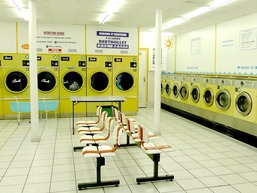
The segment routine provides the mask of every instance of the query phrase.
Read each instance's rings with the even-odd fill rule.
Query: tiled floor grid
[[[118,192],[127,193],[241,193],[257,193],[257,149],[233,139],[168,112],[161,110],[161,135],[159,140],[173,147],[172,151],[166,153],[162,153],[159,168],[159,175],[174,174],[174,181],[165,181],[147,182],[139,185],[135,182],[137,177],[153,176],[153,161],[138,147],[121,147],[116,152],[117,156],[106,158],[106,164],[102,168],[102,180],[114,180],[119,179],[121,184],[117,187],[113,186],[88,189],[79,191],[76,183],[96,181],[95,158],[83,158],[81,152],[74,152],[72,147],[79,144],[79,134],[72,135],[71,126],[71,119],[67,118],[40,120],[40,133],[41,138],[40,142],[31,142],[31,133],[29,120],[23,120],[19,126],[16,120],[0,120],[0,193],[75,193],[79,192],[102,193],[114,193]],[[144,108],[139,110],[138,114],[134,117],[147,129],[153,129],[153,108]]]

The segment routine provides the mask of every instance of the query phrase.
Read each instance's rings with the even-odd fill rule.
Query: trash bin
[[[106,111],[108,113],[108,117],[113,117],[114,116],[113,113],[112,108],[114,108],[118,109],[116,106],[112,105],[106,105],[102,106],[102,111]]]

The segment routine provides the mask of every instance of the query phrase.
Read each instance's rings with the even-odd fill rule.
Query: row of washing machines
[[[124,96],[126,99],[122,106],[122,110],[127,114],[136,114],[138,110],[138,56],[106,56],[94,55],[90,56],[82,55],[71,55],[43,54],[37,56],[38,80],[38,95],[39,99],[52,99],[59,100],[59,105],[58,112],[59,117],[70,117],[72,109],[70,100],[70,96]],[[10,108],[10,101],[29,101],[30,97],[30,91],[29,54],[1,54],[0,81],[0,117],[6,119],[14,115]],[[89,115],[95,115],[97,105],[113,105],[109,103],[80,103],[75,106],[76,115],[82,116]]]
[[[241,76],[233,77],[217,76],[178,74],[162,73],[161,84],[161,100],[163,104],[176,108],[181,110],[224,125],[257,137],[257,79]]]

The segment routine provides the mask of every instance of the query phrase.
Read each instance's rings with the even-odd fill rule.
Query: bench
[[[56,116],[56,111],[58,107],[59,103],[59,100],[39,100],[38,103],[38,111],[41,112],[45,112],[46,114],[46,120],[48,117],[48,112],[51,111],[55,111],[55,118]],[[21,113],[29,113],[30,111],[30,102],[24,102],[15,101],[11,102],[10,101],[10,105],[11,111],[17,113],[18,115],[17,120],[18,118],[18,122],[20,125],[20,117]]]

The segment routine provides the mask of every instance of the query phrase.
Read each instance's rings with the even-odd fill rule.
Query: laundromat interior
[[[101,193],[122,191],[127,193],[148,192],[204,193],[237,192],[249,193],[257,191],[257,23],[257,0],[139,0],[135,1],[123,0],[94,1],[84,0],[5,0],[0,3],[0,193],[54,192],[73,193],[92,191]],[[95,121],[98,115],[97,109],[102,106],[108,109],[109,127],[111,127],[111,116],[124,127],[121,144],[118,143],[119,130],[115,136],[108,129],[108,138],[114,137],[118,146],[109,157],[98,149],[99,144],[94,141],[98,156],[87,155],[87,148],[91,148],[83,143],[83,136],[77,123],[85,120]],[[86,97],[94,98],[123,97],[122,102],[108,101],[79,101]],[[117,118],[112,107],[120,111],[123,116]],[[138,134],[142,141],[138,142],[131,134]],[[84,150],[77,151],[74,147],[84,145]],[[127,126],[142,130],[124,130]],[[147,132],[147,140],[143,141],[144,136],[141,132]],[[159,151],[150,154],[148,148]],[[103,182],[114,178],[120,181]],[[144,149],[144,144],[151,144]],[[110,142],[106,140],[103,147]],[[100,123],[103,118],[100,113]]]

